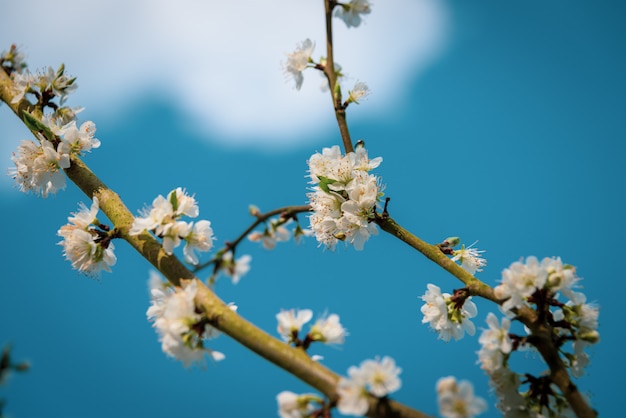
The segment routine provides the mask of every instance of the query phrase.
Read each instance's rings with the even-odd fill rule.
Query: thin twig
[[[298,206],[288,206],[272,210],[262,214],[255,215],[256,217],[255,221],[249,226],[233,241],[227,241],[222,249],[215,251],[219,256],[214,257],[206,262],[202,263],[195,267],[193,271],[197,272],[203,269],[221,259],[221,256],[228,251],[234,251],[239,243],[255,229],[260,224],[277,215],[288,218],[298,213],[307,212],[311,209],[310,205],[300,205]]]

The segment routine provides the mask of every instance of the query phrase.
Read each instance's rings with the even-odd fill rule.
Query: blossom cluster
[[[283,310],[275,316],[278,322],[277,330],[281,337],[287,342],[302,346],[306,349],[311,342],[320,342],[328,344],[343,344],[346,334],[345,328],[341,324],[338,314],[322,315],[311,327],[303,340],[299,338],[299,334],[303,326],[311,320],[313,316],[313,312],[308,309],[288,310]]]
[[[100,146],[100,141],[94,137],[96,129],[94,123],[90,121],[85,122],[78,128],[74,120],[62,126],[55,125],[53,129],[45,125],[53,120],[45,117],[42,123],[50,134],[48,138],[40,133],[36,133],[40,144],[27,140],[23,140],[11,157],[16,167],[8,172],[13,178],[21,192],[32,192],[44,198],[65,188],[66,183],[64,174],[60,170],[70,168],[70,156],[75,155],[80,155]]]
[[[361,416],[367,413],[369,406],[368,398],[369,394],[379,398],[383,397],[398,390],[401,386],[401,381],[398,376],[401,372],[401,368],[397,367],[394,360],[390,357],[386,356],[381,359],[377,358],[373,360],[366,360],[361,363],[359,367],[351,366],[348,370],[348,378],[341,378],[338,383],[337,390],[339,397],[337,405],[338,410],[343,414]]]
[[[513,341],[510,334],[511,320],[505,316],[500,323],[495,314],[489,312],[486,320],[488,328],[483,331],[478,339],[482,347],[478,352],[478,356],[481,367],[490,377],[490,384],[493,388],[498,399],[498,407],[505,417],[513,417],[519,415],[528,416],[528,409],[525,400],[519,390],[521,384],[520,377],[508,368],[508,359],[513,347]]]
[[[598,324],[599,311],[596,305],[586,304],[586,296],[577,290],[580,279],[577,275],[574,267],[564,264],[559,257],[545,258],[541,261],[532,256],[523,261],[514,262],[502,274],[502,281],[494,290],[497,297],[503,300],[501,309],[506,315],[500,323],[496,316],[490,312],[487,318],[488,329],[484,330],[479,339],[481,346],[478,355],[481,368],[490,376],[490,383],[499,399],[498,407],[506,417],[513,417],[522,414],[529,415],[546,414],[545,408],[549,409],[549,413],[565,414],[567,410],[566,403],[559,394],[549,390],[546,394],[537,388],[550,387],[542,381],[549,381],[549,376],[534,377],[528,374],[524,374],[524,379],[509,368],[509,358],[517,345],[523,344],[524,339],[510,333],[511,321],[514,311],[523,307],[532,309],[532,305],[542,306],[546,311],[549,324],[554,335],[554,340],[573,376],[581,377],[589,360],[584,348],[599,341]],[[525,393],[520,390],[523,383],[529,384],[529,388]],[[562,296],[569,300],[565,303],[557,300]]]
[[[145,231],[151,231],[162,240],[163,251],[171,255],[174,249],[184,241],[186,242],[184,249],[184,257],[187,262],[197,265],[199,261],[196,251],[206,252],[212,248],[214,239],[210,221],[206,220],[201,220],[197,222],[187,222],[179,219],[183,216],[194,218],[199,215],[199,209],[194,197],[187,195],[186,191],[180,187],[173,190],[165,197],[161,195],[154,199],[150,208],[142,210],[142,216],[135,218],[130,229],[130,235],[137,235]]]
[[[77,86],[75,77],[70,77],[65,74],[65,68],[63,64],[55,71],[51,66],[37,74],[32,74],[26,69],[22,71],[15,71],[11,74],[13,81],[13,90],[14,96],[11,103],[18,103],[24,98],[26,94],[31,94],[37,97],[39,105],[40,104],[56,108],[59,106],[51,103],[51,99],[55,97],[59,97],[59,105],[63,105],[68,95],[76,90]]]
[[[325,79],[322,84],[322,91],[328,90],[329,85],[329,81],[324,72],[329,63],[325,57],[321,57],[317,64],[311,57],[315,48],[315,42],[308,38],[298,44],[293,52],[287,54],[287,60],[282,63],[285,75],[294,79],[296,89],[299,91],[303,83],[303,71],[308,68],[314,68],[321,71],[319,72]],[[337,2],[335,5],[334,16],[344,21],[347,27],[358,27],[362,20],[362,16],[371,13],[371,3],[367,0],[352,0],[348,3]],[[350,103],[358,103],[358,100],[366,96],[369,92],[368,86],[363,82],[357,82],[354,87],[349,93],[349,97],[344,104],[344,108]],[[335,62],[331,64],[337,80],[344,78],[341,66]]]
[[[472,418],[479,415],[487,410],[487,403],[483,398],[475,396],[473,386],[470,381],[464,380],[457,382],[456,378],[452,376],[448,376],[439,379],[436,385],[436,389],[438,397],[439,415],[444,418]]]
[[[559,257],[547,257],[540,261],[536,257],[530,256],[523,262],[515,262],[507,269],[503,271],[501,284],[494,289],[495,294],[498,298],[506,299],[501,306],[502,311],[509,316],[513,314],[513,310],[524,306],[529,307],[533,304],[539,304],[550,306],[550,319],[556,338],[560,341],[572,341],[572,353],[565,353],[566,361],[574,376],[581,377],[584,368],[588,362],[588,355],[583,351],[586,347],[599,341],[598,322],[599,310],[596,305],[587,303],[585,294],[576,290],[581,279],[576,275],[575,267],[563,263]],[[561,295],[567,299],[566,304],[557,300]]]
[[[156,273],[152,272],[149,283],[151,296],[151,305],[147,311],[147,317],[151,321],[159,336],[163,351],[168,355],[183,362],[186,367],[195,364],[204,364],[207,355],[216,361],[224,359],[224,353],[212,350],[205,346],[205,341],[215,338],[219,335],[219,331],[210,325],[204,315],[197,310],[194,300],[196,296],[198,282],[194,280],[184,284],[179,288],[175,288],[168,283],[161,280]],[[235,305],[230,308],[236,310]]]
[[[265,228],[261,231],[258,230],[253,232],[248,235],[248,240],[255,242],[260,242],[265,250],[273,250],[278,242],[287,242],[293,234],[293,236],[298,244],[302,237],[310,236],[312,234],[311,230],[302,228],[295,217],[296,216],[287,218],[285,217],[282,216],[265,222]],[[259,209],[253,206],[251,209],[251,213],[256,216],[259,214]],[[295,218],[295,228],[289,230],[288,228],[294,221]]]
[[[92,204],[89,209],[81,202],[79,211],[68,218],[69,223],[63,226],[56,233],[64,239],[58,243],[63,246],[65,258],[70,261],[74,269],[89,276],[96,277],[102,270],[110,272],[110,267],[114,265],[117,260],[113,251],[115,247],[111,241],[111,235],[108,227],[100,223],[96,216],[99,210],[99,200],[94,195]]]
[[[35,133],[39,143],[24,139],[12,155],[15,168],[9,170],[9,175],[14,178],[17,186],[22,192],[31,192],[44,198],[64,188],[66,184],[65,177],[60,170],[70,168],[71,156],[78,156],[100,146],[100,141],[94,137],[96,130],[95,124],[89,120],[78,127],[75,118],[82,108],[71,108],[62,106],[68,95],[76,90],[75,78],[67,77],[63,64],[55,71],[50,67],[42,73],[35,75],[23,69],[27,66],[23,60],[23,55],[13,46],[10,51],[2,54],[2,66],[11,70],[13,100],[10,103],[15,104],[24,99],[26,94],[33,94],[37,99],[36,108],[40,110],[43,116],[37,117],[30,113],[23,113],[24,123]],[[53,113],[43,114],[44,107],[53,108]],[[59,97],[59,104],[52,102],[55,97]]]
[[[362,250],[369,237],[378,233],[374,223],[376,206],[382,194],[382,188],[378,177],[368,172],[379,166],[382,161],[381,156],[370,160],[364,145],[358,144],[355,151],[342,156],[339,146],[323,149],[322,153],[313,154],[308,162],[310,183],[315,185],[307,195],[310,201],[312,213],[310,217],[311,228],[318,242],[333,250],[339,240],[351,243],[358,250]]]
[[[447,293],[441,293],[441,289],[437,286],[432,284],[428,284],[426,293],[420,298],[426,303],[420,308],[424,316],[422,323],[429,323],[431,327],[438,333],[438,338],[448,342],[452,337],[456,340],[463,338],[466,332],[470,335],[474,335],[475,331],[475,325],[468,319],[477,316],[477,309],[475,304],[471,301],[471,297],[464,298],[459,294],[451,295]]]

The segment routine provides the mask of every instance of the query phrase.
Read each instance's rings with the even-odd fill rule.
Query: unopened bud
[[[599,336],[599,332],[596,330],[593,330],[589,331],[578,334],[578,338],[584,341],[588,342],[592,344],[598,343],[600,338]]]
[[[339,233],[334,234],[334,237],[339,240],[342,241],[343,241],[347,238],[346,237],[345,233],[341,232],[337,232]]]
[[[260,213],[260,209],[258,207],[254,205],[250,205],[249,207],[249,211],[250,215],[257,217]]]
[[[458,237],[448,237],[442,242],[442,246],[447,247],[452,247],[457,246],[460,242],[460,238]]]

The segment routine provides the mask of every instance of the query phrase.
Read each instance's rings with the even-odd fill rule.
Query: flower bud
[[[460,238],[458,237],[448,237],[443,241],[442,246],[447,247],[452,247],[457,246],[460,242]]]
[[[599,336],[599,332],[596,330],[589,330],[589,331],[581,333],[578,334],[578,339],[588,342],[592,344],[598,343],[600,338]]]
[[[248,208],[250,215],[255,216],[255,217],[259,215],[260,214],[260,210],[257,206],[253,205],[249,205],[249,208]]]

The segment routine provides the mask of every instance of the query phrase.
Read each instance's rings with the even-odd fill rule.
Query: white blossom
[[[12,75],[13,82],[11,86],[13,97],[11,104],[15,104],[20,102],[31,87],[37,80],[37,78],[27,70],[22,72],[13,72]]]
[[[347,27],[358,27],[362,20],[361,15],[369,14],[371,11],[371,3],[367,0],[352,0],[348,3],[338,5],[335,10],[335,16],[343,20]]]
[[[477,272],[483,272],[483,267],[487,264],[486,260],[482,258],[482,254],[486,251],[473,248],[475,243],[467,247],[463,246],[460,250],[455,250],[453,253],[452,261],[456,262],[459,261],[461,265],[461,267],[473,275]]]
[[[509,335],[509,331],[511,323],[510,319],[506,317],[502,319],[502,324],[501,327],[496,316],[491,311],[487,316],[486,321],[489,327],[490,328],[484,330],[479,338],[479,342],[484,349],[489,350],[498,350],[505,354],[511,353],[512,348],[512,341]]]
[[[502,311],[511,315],[511,310],[525,304],[527,298],[531,296],[537,289],[541,289],[545,285],[547,277],[547,271],[541,265],[535,256],[531,256],[527,258],[525,263],[519,262],[515,262],[507,269],[503,270],[501,284],[495,287],[494,291],[496,296],[501,299],[507,299],[501,306]]]
[[[153,201],[151,207],[141,210],[140,215],[134,219],[129,232],[132,236],[147,231],[151,231],[158,237],[162,238],[162,247],[167,254],[171,254],[184,240],[186,244],[183,252],[186,261],[195,265],[200,263],[195,251],[209,251],[213,245],[213,232],[210,221],[201,220],[194,223],[180,220],[183,215],[194,218],[199,215],[199,209],[194,197],[187,194],[185,190],[179,187],[173,190],[165,197],[159,195]]]
[[[421,308],[421,312],[425,315],[421,323],[429,323],[431,327],[439,334],[438,338],[447,342],[452,338],[458,340],[462,338],[466,332],[470,335],[474,335],[475,331],[475,325],[468,319],[475,317],[477,313],[476,305],[472,302],[470,297],[465,300],[461,308],[457,308],[455,304],[451,299],[451,295],[447,293],[442,294],[439,287],[432,284],[427,285],[428,290],[421,298],[425,303]]]
[[[240,257],[233,261],[233,255],[231,251],[227,251],[222,257],[221,261],[220,268],[226,275],[230,276],[233,284],[237,284],[242,277],[247,274],[250,269],[250,264],[252,257],[249,255],[244,255]]]
[[[162,245],[163,249],[167,254],[171,255],[174,249],[180,245],[184,237],[188,236],[191,232],[192,228],[191,224],[184,221],[173,221],[163,225],[162,231],[159,235],[163,238]]]
[[[315,43],[308,38],[298,45],[298,46],[294,52],[287,54],[287,61],[283,64],[285,73],[293,77],[295,81],[295,86],[298,91],[300,89],[303,81],[303,77],[302,73],[307,67],[311,59],[311,55],[315,47]]]
[[[185,215],[192,218],[196,218],[199,214],[199,208],[196,201],[194,197],[187,194],[185,189],[179,187],[172,191],[168,195],[168,200],[172,205],[174,216],[180,216]]]
[[[171,203],[161,195],[153,200],[151,208],[142,210],[141,213],[143,216],[135,218],[131,226],[130,231],[130,235],[136,235],[144,231],[144,230],[153,231],[158,235],[163,234],[163,227],[173,221],[174,212]]]
[[[101,141],[94,137],[96,130],[95,124],[91,121],[87,121],[81,124],[80,128],[76,127],[76,121],[72,121],[60,128],[59,132],[62,136],[63,142],[67,143],[73,153],[78,154],[91,151],[92,149],[100,147]]]
[[[275,316],[278,322],[277,331],[285,341],[292,341],[294,332],[296,335],[301,329],[303,325],[311,320],[313,314],[311,310],[307,309],[299,310],[292,309],[288,310],[283,310]]]
[[[367,172],[378,166],[382,160],[380,157],[370,160],[364,147],[358,145],[355,151],[342,156],[338,146],[333,146],[313,155],[309,160],[309,176],[313,185],[311,193],[306,194],[309,198],[312,210],[310,217],[311,229],[318,242],[327,248],[334,249],[338,241],[345,241],[353,245],[356,250],[362,250],[369,237],[379,233],[374,222],[376,205],[382,193],[379,179]]]
[[[23,140],[18,147],[17,152],[12,154],[12,159],[16,167],[8,172],[14,179],[21,192],[27,192],[31,191],[45,198],[50,194],[54,194],[59,190],[65,188],[66,181],[65,175],[59,170],[70,167],[69,147],[61,141],[55,149],[54,145],[48,140],[41,138],[41,145],[38,145],[31,141]]]
[[[325,316],[317,320],[316,322],[311,328],[308,334],[313,341],[320,341],[327,344],[343,344],[346,335],[346,331],[341,324],[339,316],[336,314],[332,314],[327,316]]]
[[[197,324],[201,323],[203,316],[197,312],[194,300],[197,292],[197,280],[192,280],[175,290],[152,276],[150,282],[152,303],[146,313],[149,320],[153,322],[153,326],[157,331],[163,350],[166,354],[183,362],[186,368],[194,363],[204,364],[206,354],[216,361],[222,360],[226,357],[221,353],[210,349],[204,345],[204,340],[215,337],[218,333],[212,326],[205,324],[204,329],[198,334]]]
[[[396,367],[395,362],[391,357],[385,356],[381,361],[378,357],[374,360],[366,360],[361,363],[359,367],[351,366],[348,370],[348,378],[341,378],[338,383],[337,390],[339,397],[337,405],[338,410],[343,414],[360,416],[366,414],[369,408],[368,397],[368,393],[378,397],[383,397],[398,390],[401,386],[401,381],[398,376],[401,372],[400,368]]]
[[[46,90],[51,91],[59,98],[59,102],[61,105],[65,102],[67,95],[75,91],[78,86],[75,82],[75,78],[70,77],[65,74],[65,68],[62,63],[61,66],[55,71],[52,67],[48,67],[46,72],[43,72],[39,77],[39,83],[41,87],[41,90]]]
[[[82,202],[79,207],[79,212],[73,214],[74,216],[68,217],[69,223],[63,226],[58,230],[57,235],[63,238],[59,243],[64,249],[64,255],[67,260],[71,262],[73,268],[84,274],[94,277],[98,276],[102,270],[109,272],[111,271],[110,267],[116,264],[117,259],[113,251],[114,247],[113,243],[109,240],[103,239],[103,236],[96,231],[96,226],[91,225],[97,221],[96,216],[98,212],[99,204],[98,198],[94,196],[92,205],[88,209]]]
[[[337,393],[339,397],[337,404],[337,408],[339,412],[345,415],[362,416],[366,414],[369,408],[368,398],[368,394],[365,381],[359,379],[352,376],[347,379],[342,377],[339,381],[337,387]],[[352,367],[348,370],[350,374],[351,369],[356,368]]]
[[[448,418],[472,418],[482,413],[487,410],[487,403],[483,398],[475,396],[473,386],[468,380],[462,380],[457,383],[456,378],[452,376],[448,377],[440,378],[437,383],[436,387],[438,398],[439,413],[441,417]]]
[[[358,101],[365,98],[370,94],[370,90],[365,82],[357,82],[351,91],[349,91],[349,96],[347,101],[350,102],[359,103]]]
[[[576,271],[575,267],[563,265],[560,257],[554,257],[552,258],[544,258],[541,263],[542,267],[547,272],[546,286],[554,293],[561,293],[575,304],[583,302],[586,296],[582,293],[574,291],[578,283],[581,279],[576,275]]]
[[[564,265],[559,257],[547,257],[539,262],[535,256],[528,256],[525,263],[515,262],[507,269],[503,270],[501,284],[494,289],[497,298],[506,299],[501,306],[501,310],[512,316],[512,310],[527,304],[527,300],[538,290],[544,289],[548,290],[551,296],[562,294],[575,304],[584,303],[585,295],[574,290],[581,279],[576,276],[576,271],[572,266]]]
[[[184,238],[186,242],[184,249],[185,260],[193,265],[197,265],[199,262],[197,255],[195,254],[195,250],[203,252],[209,251],[213,245],[213,232],[210,221],[204,220],[200,220],[194,224],[189,233]]]
[[[368,384],[369,390],[372,394],[378,397],[383,397],[390,393],[397,391],[401,386],[401,381],[398,376],[402,369],[396,366],[395,362],[391,357],[385,356],[380,361],[377,357],[375,360],[366,360],[361,363],[360,367],[360,371],[363,377]]]
[[[322,402],[321,398],[314,394],[301,394],[299,395],[290,391],[282,391],[277,396],[277,400],[279,408],[278,414],[282,418],[307,418],[311,416],[310,414],[314,412],[315,408],[312,402]]]

